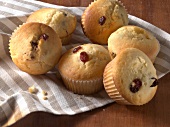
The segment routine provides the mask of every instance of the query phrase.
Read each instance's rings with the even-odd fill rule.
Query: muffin
[[[97,0],[93,2],[87,7],[82,16],[82,27],[85,34],[93,43],[102,44],[107,44],[108,38],[112,32],[123,26],[128,24],[128,16],[126,11],[124,7],[119,1],[115,0]]]
[[[47,72],[53,68],[57,63],[58,62],[61,55],[62,47],[61,41],[60,39],[54,30],[50,27],[44,24],[39,23],[35,23],[31,22],[33,23],[27,23],[22,25],[15,30],[12,35],[10,41],[9,46],[11,57],[16,66],[23,71],[34,75],[43,74]]]
[[[105,89],[109,96],[117,102],[117,103],[129,105],[142,105],[148,103],[154,96],[156,92],[157,88],[157,83],[158,83],[157,79],[156,70],[153,65],[149,58],[147,57],[145,53],[144,53],[138,49],[134,48],[127,48],[123,50],[112,60],[112,61],[108,63],[104,71],[104,77],[103,81]]]
[[[42,23],[48,25],[54,29],[59,36],[62,42],[62,44],[68,44],[72,34],[76,27],[76,23],[77,21],[75,15],[72,14],[65,10],[60,10],[52,8],[43,8],[41,9],[36,11],[31,14],[28,18],[26,22],[37,22]]]
[[[113,59],[122,49],[127,48],[137,48],[144,52],[151,60],[153,63],[160,49],[160,45],[158,41],[151,33],[144,29],[137,26],[125,26],[120,28],[119,29],[111,34],[108,40],[108,48],[110,55],[112,58]]]
[[[64,83],[67,88],[75,93],[80,94],[84,94],[86,95],[95,93],[99,91],[103,88],[103,72],[105,67],[110,60],[111,60],[109,54],[108,50],[103,47],[103,46],[95,44],[84,44],[71,49],[66,52],[61,58],[58,65],[58,68]]]

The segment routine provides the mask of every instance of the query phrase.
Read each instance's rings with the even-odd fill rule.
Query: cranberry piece
[[[33,41],[31,42],[32,50],[36,50],[37,46],[38,48],[38,43]]]
[[[63,15],[66,16],[67,16],[67,13],[63,12]]]
[[[79,50],[83,48],[80,46],[79,46],[73,49],[73,53],[75,53]]]
[[[153,78],[150,78],[155,80],[151,86],[149,87],[154,87],[158,85],[159,82],[158,81],[156,78],[152,77]]]
[[[43,33],[40,37],[40,39],[44,39],[45,41],[50,37],[48,35],[44,33],[44,35]]]
[[[114,57],[115,59],[116,55],[113,51],[111,55],[113,59]]]
[[[101,25],[103,25],[105,23],[106,19],[105,15],[104,17],[103,15],[101,18],[100,16],[99,23]]]
[[[33,59],[36,57],[32,55],[31,56],[30,54],[30,58]]]
[[[88,54],[85,52],[81,52],[80,55],[80,60],[85,63],[86,62],[89,60]]]
[[[136,80],[135,78],[130,86],[130,91],[134,93],[138,92],[139,90],[142,85],[142,84],[141,80],[137,78]]]

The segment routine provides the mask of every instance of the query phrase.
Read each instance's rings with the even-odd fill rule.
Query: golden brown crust
[[[30,22],[32,23],[28,23],[24,24],[15,30],[11,37],[9,47],[12,59],[15,64],[22,70],[30,74],[35,74],[33,75],[39,74],[43,74],[45,73],[54,67],[57,63],[61,55],[62,46],[60,38],[58,36],[54,30],[50,27],[44,24]]]
[[[107,40],[110,34],[116,30],[120,27],[128,24],[128,18],[127,13],[125,9],[118,1],[114,0],[98,0],[93,2],[88,6],[90,7],[87,7],[82,16],[82,24],[83,30],[86,36],[94,43],[103,44],[107,44]],[[99,23],[99,21],[101,17],[104,17],[104,23]]]
[[[156,71],[152,63],[146,55],[141,51],[137,49],[133,48],[126,48],[119,53],[106,67],[104,73],[104,85],[106,90],[109,94],[114,99],[119,102],[122,101],[121,103],[126,105],[128,101],[129,104],[136,105],[142,105],[148,102],[152,99],[156,92],[157,88],[157,86],[153,87],[150,87],[154,81],[151,77],[157,78]],[[134,93],[130,90],[130,86],[134,80],[135,79],[140,79],[142,83],[142,85],[140,89],[135,93]],[[121,97],[117,100],[115,99],[117,99],[117,96]]]
[[[118,30],[111,34],[108,40],[108,48],[110,55],[115,54],[113,55],[120,53],[122,49],[127,48],[137,48],[144,52],[151,60],[153,63],[160,49],[160,45],[158,41],[151,33],[144,29],[137,26],[125,26],[118,29]]]
[[[56,9],[52,8],[43,8],[41,9],[40,9],[34,12],[28,17],[26,22],[37,22],[42,23],[48,25],[49,25],[49,24],[51,20],[51,19],[56,12]]]
[[[83,47],[78,51],[79,52],[73,53],[73,48],[67,51],[61,58],[58,65],[59,70],[61,74],[68,78],[70,78],[76,80],[88,80],[101,78],[103,74],[104,69],[106,65],[110,60],[110,57],[107,49],[106,49],[102,46],[95,44],[86,44],[82,45],[79,46]],[[81,52],[85,52],[88,54],[89,60],[86,62],[85,63],[80,60],[80,54]]]

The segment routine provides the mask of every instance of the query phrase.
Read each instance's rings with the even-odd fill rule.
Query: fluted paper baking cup
[[[106,67],[104,72],[103,81],[104,87],[106,91],[110,97],[111,98],[117,102],[118,103],[120,104],[133,105],[129,102],[123,97],[122,96],[119,92],[116,87],[113,79],[111,65],[113,61],[111,61]]]
[[[61,75],[64,83],[67,88],[68,89],[74,93],[78,94],[82,94],[86,95],[93,94],[100,91],[103,87],[103,78],[93,79],[95,80],[76,80],[69,78],[67,78]]]

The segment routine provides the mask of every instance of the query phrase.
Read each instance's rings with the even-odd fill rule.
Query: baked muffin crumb
[[[42,95],[46,96],[47,95],[49,94],[44,90],[42,90]]]
[[[34,85],[30,87],[29,86],[28,90],[31,94],[35,94],[39,91],[38,90]]]
[[[44,99],[42,100],[47,100],[49,98],[46,96],[41,97]]]

